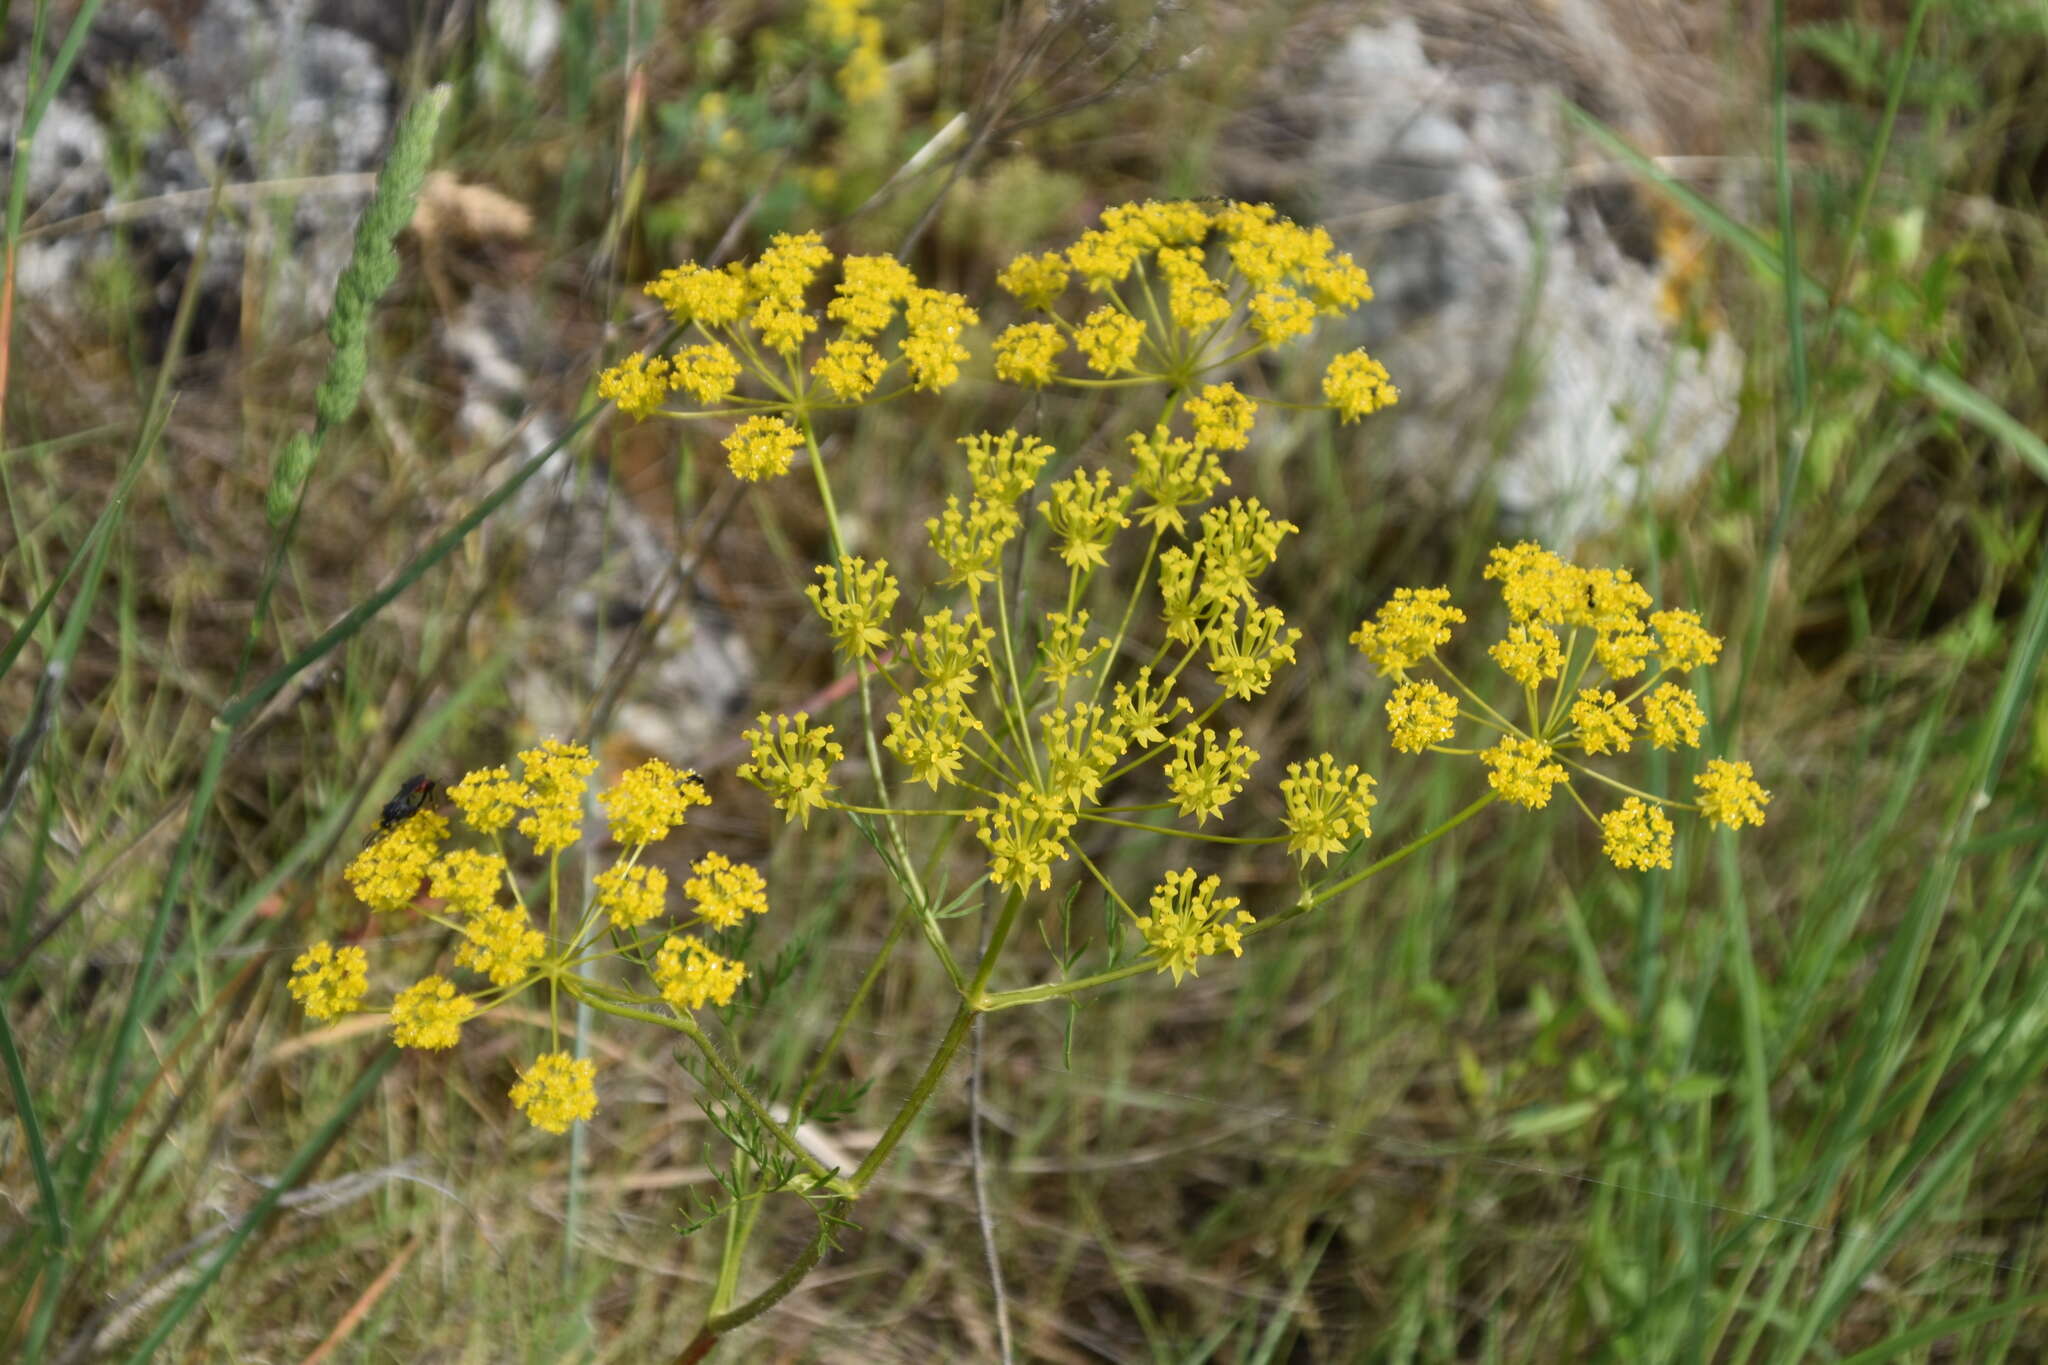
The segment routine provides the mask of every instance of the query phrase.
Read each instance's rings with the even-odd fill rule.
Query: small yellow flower
[[[1292,338],[1308,334],[1313,328],[1316,315],[1315,305],[1285,285],[1276,285],[1254,295],[1248,305],[1251,328],[1268,346],[1276,346]]]
[[[1695,695],[1678,684],[1667,682],[1655,689],[1644,701],[1644,714],[1649,726],[1653,746],[1662,749],[1674,748],[1681,744],[1697,748],[1706,717]]]
[[[829,780],[831,766],[843,757],[843,748],[831,739],[833,726],[810,726],[808,714],[800,712],[793,717],[762,713],[757,719],[758,728],[744,732],[741,738],[750,746],[751,760],[736,769],[736,776],[763,789],[789,820],[801,820],[807,828],[809,812],[824,803],[826,793],[834,789]]]
[[[588,778],[598,765],[585,746],[550,740],[518,754],[528,795],[528,814],[518,822],[517,831],[532,841],[538,854],[550,855],[575,844],[581,835],[582,807]]]
[[[1170,247],[1158,251],[1157,264],[1168,285],[1168,313],[1176,327],[1198,337],[1230,316],[1233,309],[1221,286],[1202,266],[1203,252],[1195,247]]]
[[[1276,518],[1256,499],[1235,499],[1204,512],[1201,517],[1202,534],[1198,546],[1204,577],[1200,595],[1204,601],[1253,600],[1253,584],[1277,559],[1284,538],[1299,531],[1294,523]]]
[[[1289,833],[1287,848],[1303,865],[1312,856],[1326,865],[1330,854],[1343,852],[1352,842],[1372,836],[1368,813],[1378,800],[1370,791],[1376,780],[1354,764],[1339,768],[1331,755],[1325,753],[1306,763],[1288,764],[1286,779],[1280,784],[1285,806],[1283,822]]]
[[[913,387],[920,391],[936,391],[948,387],[959,379],[959,365],[970,357],[960,340],[966,328],[979,323],[979,316],[960,294],[919,288],[911,293],[904,309],[908,334],[899,347],[913,378]]]
[[[1459,700],[1429,681],[1411,681],[1398,686],[1386,704],[1389,730],[1395,750],[1408,753],[1419,753],[1433,745],[1447,742],[1454,738],[1459,709]]]
[[[1141,321],[1116,307],[1105,304],[1089,313],[1076,333],[1075,342],[1092,370],[1103,375],[1113,375],[1134,367],[1145,329]]]
[[[968,813],[979,839],[990,852],[990,881],[1003,890],[1024,890],[1036,883],[1040,890],[1050,890],[1052,866],[1070,856],[1064,840],[1078,818],[1067,805],[1027,784],[1020,784],[1016,792],[999,795],[995,808],[977,808]]]
[[[456,962],[487,977],[495,985],[508,985],[526,976],[531,968],[546,952],[546,937],[530,925],[522,909],[498,906],[485,908],[471,915],[464,927],[464,940],[457,948]]]
[[[921,687],[913,690],[887,718],[888,732],[882,742],[911,772],[912,780],[925,782],[933,789],[958,782],[968,734],[983,728],[960,695]]]
[[[971,598],[997,577],[997,561],[1002,549],[1017,531],[1018,521],[1007,507],[993,507],[976,497],[963,511],[957,496],[949,495],[943,512],[925,523],[931,550],[948,568],[941,585],[964,588]]]
[[[612,925],[622,929],[635,928],[658,917],[664,912],[669,880],[665,870],[643,864],[631,864],[621,861],[593,877],[596,904],[605,911]]]
[[[322,1021],[339,1017],[353,1011],[360,1003],[368,988],[366,955],[361,947],[347,946],[337,949],[324,940],[312,945],[294,960],[289,988],[292,997],[301,1002],[310,1018]]]
[[[1126,278],[1143,249],[1126,234],[1113,231],[1088,230],[1066,251],[1066,260],[1081,277],[1091,292],[1101,292]]]
[[[1046,614],[1044,632],[1039,645],[1043,676],[1052,685],[1062,688],[1110,647],[1110,640],[1097,634],[1091,641],[1088,633],[1089,613],[1083,610],[1070,617],[1066,612],[1055,612]]]
[[[634,352],[600,374],[597,386],[598,397],[616,404],[623,413],[641,420],[659,409],[669,390],[671,378],[670,363],[666,358],[649,359],[644,353]]]
[[[1638,625],[1633,627],[1601,632],[1595,636],[1594,657],[1613,680],[1624,681],[1643,672],[1644,661],[1654,650],[1654,640]]]
[[[1013,259],[997,277],[998,285],[1030,308],[1049,309],[1052,303],[1066,288],[1069,278],[1069,271],[1065,260],[1055,252],[1042,255],[1022,254]]]
[[[792,306],[798,305],[815,280],[820,270],[832,260],[832,254],[815,231],[800,234],[776,233],[769,245],[745,271],[747,283],[757,296],[783,300]]]
[[[1522,687],[1534,688],[1543,681],[1558,677],[1563,667],[1562,643],[1555,632],[1543,625],[1511,626],[1507,637],[1490,648],[1489,654],[1507,675]]]
[[[1133,493],[1129,486],[1114,486],[1109,470],[1097,469],[1092,479],[1084,469],[1050,485],[1048,499],[1040,505],[1040,511],[1060,541],[1060,560],[1071,568],[1106,567],[1106,550],[1116,531],[1131,524],[1124,512]]]
[[[1484,578],[1501,582],[1502,597],[1516,623],[1562,624],[1582,617],[1585,611],[1586,579],[1584,572],[1534,542],[1522,542],[1511,548],[1497,546],[1491,551]]]
[[[486,835],[493,834],[510,825],[530,798],[525,784],[511,778],[507,769],[501,766],[472,771],[447,791],[448,796],[471,829]]]
[[[500,855],[473,849],[453,849],[439,857],[428,869],[428,894],[445,902],[451,910],[464,915],[478,914],[490,908],[496,901],[498,893],[505,883],[507,868],[505,859]]]
[[[1467,621],[1462,610],[1449,605],[1449,589],[1441,587],[1428,589],[1397,588],[1392,598],[1380,608],[1373,620],[1364,622],[1348,639],[1384,674],[1397,675],[1428,657],[1451,638],[1450,626]]]
[[[595,1065],[589,1059],[576,1059],[566,1052],[554,1052],[540,1056],[523,1072],[508,1094],[516,1108],[524,1112],[535,1127],[553,1134],[565,1133],[572,1122],[590,1120],[598,1109],[594,1087]]]
[[[1547,805],[1555,785],[1569,780],[1567,770],[1561,765],[1551,762],[1553,751],[1549,745],[1537,740],[1508,736],[1479,756],[1489,767],[1488,784],[1505,799],[1531,809],[1538,809]]]
[[[817,567],[821,582],[806,589],[806,595],[830,632],[838,649],[851,658],[871,658],[892,638],[885,624],[899,596],[897,581],[888,571],[887,561],[877,560],[871,568],[863,557],[842,557],[836,565]]]
[[[1635,715],[1609,690],[1581,689],[1570,711],[1570,719],[1586,752],[1595,756],[1611,752],[1628,753],[1631,743],[1631,734],[1637,726]]]
[[[1683,610],[1665,610],[1651,615],[1650,625],[1656,632],[1662,645],[1660,663],[1665,670],[1684,672],[1700,666],[1711,665],[1719,658],[1722,640],[1706,631],[1696,613]]]
[[[787,296],[771,293],[760,299],[749,321],[765,347],[785,357],[793,357],[819,325],[817,319],[803,307],[799,296]]]
[[[897,304],[918,288],[917,278],[911,269],[890,256],[850,255],[842,260],[842,281],[826,311],[828,317],[843,324],[846,335],[855,338],[871,336],[884,330],[893,319]]]
[[[904,632],[902,639],[905,654],[915,669],[924,677],[934,694],[965,696],[973,692],[978,668],[987,662],[995,632],[976,618],[962,618],[950,610],[926,615],[918,632]]]
[[[729,929],[741,923],[748,914],[765,914],[768,910],[765,879],[755,867],[743,863],[735,864],[716,851],[708,853],[692,865],[690,878],[685,882],[684,892],[695,904],[698,915],[706,922],[718,928]]]
[[[745,965],[716,953],[695,936],[668,936],[657,951],[653,972],[658,991],[666,1002],[679,1013],[687,1013],[712,1003],[722,1007],[729,1004],[746,974]]]
[[[708,327],[728,326],[742,314],[746,297],[746,284],[738,264],[715,270],[691,263],[665,270],[658,279],[647,284],[643,292],[661,302],[677,323],[696,321]]]
[[[1671,854],[1674,829],[1671,822],[1658,807],[1631,795],[1620,808],[1601,817],[1604,851],[1617,866],[1624,869],[1645,870],[1672,867]]]
[[[1208,599],[1198,596],[1197,559],[1183,548],[1175,545],[1160,554],[1158,565],[1158,588],[1161,599],[1161,617],[1167,640],[1188,644],[1196,643],[1203,637],[1202,619],[1209,609]]]
[[[1765,820],[1763,807],[1769,804],[1771,795],[1756,782],[1750,763],[1713,759],[1708,762],[1706,772],[1692,779],[1700,791],[1699,808],[1709,822],[1738,830],[1745,824],[1761,826]]]
[[[1298,629],[1285,627],[1284,613],[1278,606],[1252,607],[1239,602],[1226,609],[1210,627],[1207,637],[1209,646],[1208,667],[1228,698],[1243,699],[1261,695],[1269,688],[1278,665],[1295,662],[1294,644],[1302,635]]]
[[[1027,387],[1044,387],[1056,378],[1058,357],[1067,349],[1067,340],[1049,323],[1031,322],[1011,326],[997,336],[993,347],[996,376],[1001,380]]]
[[[1182,712],[1191,711],[1193,707],[1187,698],[1173,695],[1174,677],[1170,673],[1155,683],[1151,666],[1144,666],[1139,669],[1132,684],[1116,683],[1111,709],[1118,724],[1132,742],[1149,746],[1165,742],[1164,726]]]
[[[452,1048],[459,1042],[461,1026],[476,1013],[476,1003],[471,997],[458,993],[453,983],[437,975],[430,975],[399,994],[393,1004],[394,1039],[399,1046],[436,1050]]]
[[[359,898],[373,910],[389,912],[405,909],[413,903],[450,828],[446,819],[431,809],[422,809],[375,839],[350,861],[343,874]]]
[[[1133,432],[1128,439],[1134,462],[1133,487],[1152,501],[1136,514],[1141,524],[1184,532],[1186,523],[1180,508],[1209,499],[1218,487],[1230,483],[1215,453],[1195,442],[1173,436],[1165,426],[1158,426],[1149,437]]]
[[[879,382],[887,368],[887,361],[867,341],[842,339],[829,342],[811,370],[841,401],[855,401],[867,396]]]
[[[1074,809],[1094,800],[1109,771],[1125,752],[1128,738],[1110,722],[1109,714],[1099,705],[1079,703],[1050,709],[1039,717],[1046,753],[1045,790],[1050,797]]]
[[[734,475],[747,482],[758,482],[788,472],[795,450],[804,444],[801,434],[780,417],[757,416],[748,419],[725,438],[722,444],[728,455],[729,468]]]
[[[658,759],[651,759],[621,774],[617,782],[598,796],[598,803],[607,816],[611,838],[621,846],[633,847],[665,839],[673,829],[683,826],[689,809],[710,804],[710,796],[692,771],[676,769]]]
[[[1194,425],[1196,438],[1201,443],[1216,450],[1232,451],[1246,449],[1258,406],[1252,399],[1240,393],[1232,383],[1205,386],[1199,396],[1188,400],[1185,407]]]
[[[1382,364],[1361,349],[1336,355],[1327,366],[1322,386],[1325,398],[1340,415],[1341,421],[1347,423],[1397,403],[1400,395]]]
[[[1220,741],[1214,731],[1192,722],[1170,738],[1174,754],[1164,767],[1164,777],[1180,818],[1195,817],[1199,824],[1221,814],[1225,806],[1241,792],[1260,754],[1242,744],[1243,732],[1234,728]]]
[[[1021,436],[1013,429],[998,434],[985,432],[959,440],[965,450],[975,497],[993,508],[1010,509],[1034,487],[1043,468],[1055,453],[1052,447],[1034,436]]]
[[[1168,872],[1151,894],[1147,907],[1151,913],[1137,919],[1136,926],[1159,961],[1159,971],[1170,971],[1177,985],[1188,975],[1196,975],[1199,959],[1226,951],[1241,957],[1242,928],[1255,922],[1236,897],[1219,897],[1220,878],[1211,874],[1198,883],[1195,869]]]
[[[731,394],[741,373],[739,361],[724,344],[714,343],[687,347],[674,354],[671,387],[688,391],[701,403],[717,403]]]

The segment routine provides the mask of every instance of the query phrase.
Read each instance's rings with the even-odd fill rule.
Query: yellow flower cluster
[[[755,868],[710,851],[693,863],[685,888],[690,912],[669,920],[667,871],[644,860],[648,849],[683,827],[690,811],[711,801],[696,775],[654,758],[625,771],[595,798],[619,855],[592,877],[580,905],[561,879],[559,853],[584,839],[582,812],[597,760],[584,746],[548,739],[518,754],[518,776],[502,765],[472,771],[446,791],[462,823],[487,846],[446,846],[452,822],[428,805],[389,825],[350,863],[346,878],[364,903],[386,912],[410,907],[455,935],[454,964],[484,983],[469,992],[442,974],[430,974],[397,992],[388,1005],[395,1042],[404,1047],[439,1050],[458,1045],[464,1024],[541,983],[600,1009],[695,1008],[729,1002],[746,969],[686,930],[724,931],[768,910],[765,880]],[[510,1097],[537,1127],[556,1133],[596,1112],[593,1065],[549,1051],[523,1072]],[[311,946],[294,961],[289,990],[313,1019],[325,1021],[362,1008],[370,986],[365,952],[322,941]],[[510,828],[523,835],[545,873],[546,903],[530,907],[505,842]],[[589,965],[616,956],[643,972],[650,986],[642,993],[585,974]],[[954,645],[974,639],[956,630]]]
[[[522,1072],[508,1095],[516,1108],[524,1112],[535,1127],[553,1134],[565,1133],[572,1122],[589,1120],[596,1114],[595,1064],[587,1059],[576,1059],[560,1051],[541,1055]]]
[[[937,391],[955,384],[970,355],[964,335],[980,318],[962,295],[921,286],[914,271],[891,257],[851,255],[838,259],[816,233],[778,234],[755,260],[714,269],[689,262],[666,270],[644,288],[694,340],[665,355],[630,354],[599,375],[597,392],[629,416],[731,417],[736,423],[723,440],[728,465],[738,479],[760,481],[784,474],[811,437],[814,413],[883,400],[915,390]],[[818,0],[812,23],[833,42],[854,45],[840,76],[850,98],[860,102],[880,92],[879,21],[864,12],[864,0]],[[841,278],[822,308],[812,306],[823,273],[837,259]],[[699,408],[685,413],[665,406],[673,393],[687,393]],[[1006,363],[1023,383],[1029,348]],[[893,357],[878,343],[901,320]],[[818,342],[827,323],[836,325],[836,334]],[[893,369],[900,383],[886,387]]]
[[[1729,829],[1762,824],[1769,797],[1746,764],[1713,759],[1695,780],[1699,800],[1691,804],[1636,791],[1582,760],[1630,753],[1639,735],[1657,749],[1698,748],[1708,720],[1696,694],[1675,678],[1718,661],[1722,640],[1707,631],[1696,613],[1680,609],[1652,610],[1651,594],[1626,570],[1581,567],[1530,541],[1493,549],[1484,576],[1498,584],[1509,625],[1487,654],[1521,693],[1524,716],[1519,722],[1479,700],[1477,692],[1454,673],[1439,652],[1466,617],[1443,589],[1401,588],[1350,639],[1396,686],[1385,707],[1394,748],[1411,754],[1431,748],[1477,756],[1486,767],[1488,785],[1503,801],[1539,810],[1561,786],[1599,829],[1608,858],[1626,869],[1669,868],[1675,830],[1664,808],[1688,808]],[[1576,774],[1629,794],[1619,807],[1598,815],[1585,803],[1573,779]],[[1461,718],[1497,734],[1489,748],[1448,750]],[[1435,667],[1470,706],[1434,682],[1409,676],[1421,666]]]
[[[1148,901],[1149,914],[1136,919],[1136,926],[1158,959],[1160,971],[1170,971],[1177,985],[1187,975],[1197,974],[1199,958],[1225,952],[1242,957],[1242,927],[1254,923],[1252,914],[1241,909],[1237,897],[1219,897],[1220,878],[1212,875],[1198,881],[1193,868],[1167,873]]]
[[[1367,274],[1319,228],[1303,228],[1258,203],[1152,202],[1115,206],[1064,252],[1018,255],[997,275],[997,283],[1025,308],[1047,316],[1009,326],[994,342],[998,378],[1027,387],[1114,382],[1128,374],[1165,380],[1191,392],[1197,378],[1312,333],[1320,319],[1352,312],[1373,296]],[[1326,403],[1347,422],[1395,403],[1399,395],[1382,366],[1361,349],[1338,356],[1330,364],[1323,383]],[[1202,440],[1216,451],[1244,448],[1256,407],[1229,385],[1219,383],[1186,404]],[[1075,280],[1096,301],[1074,321],[1063,314],[1060,301]],[[1068,377],[1057,368],[1070,343],[1095,378]]]

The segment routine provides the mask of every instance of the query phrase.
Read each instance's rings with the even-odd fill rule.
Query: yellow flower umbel
[[[1715,663],[1722,644],[1689,609],[1652,610],[1652,594],[1625,569],[1583,568],[1530,541],[1493,549],[1484,576],[1498,583],[1509,624],[1488,654],[1521,693],[1520,702],[1496,711],[1453,671],[1438,650],[1450,641],[1450,625],[1466,620],[1445,589],[1400,589],[1350,639],[1397,688],[1386,706],[1395,748],[1406,753],[1432,749],[1481,759],[1492,791],[1502,800],[1530,809],[1544,808],[1560,786],[1601,832],[1603,848],[1617,867],[1634,870],[1670,867],[1675,829],[1665,810],[1688,809],[1729,828],[1761,823],[1768,798],[1746,765],[1714,759],[1695,781],[1700,793],[1696,805],[1639,791],[1589,764],[1591,759],[1630,754],[1639,735],[1655,749],[1698,748],[1708,720],[1696,694],[1671,677]],[[1444,750],[1460,716],[1495,734],[1490,746],[1474,750]],[[1584,800],[1575,775],[1628,794],[1618,807],[1599,814]],[[1470,703],[1410,673],[1433,667]]]
[[[476,1012],[476,1001],[458,992],[453,982],[432,974],[400,993],[391,1008],[395,1040],[399,1046],[435,1050],[450,1049],[459,1042],[461,1026]]]
[[[759,915],[767,913],[766,882],[760,872],[750,865],[733,863],[719,853],[712,852],[692,865],[690,878],[683,889],[704,922],[720,929],[737,927],[749,914]]]
[[[572,1122],[590,1120],[597,1111],[594,1063],[587,1059],[575,1059],[565,1052],[552,1052],[538,1057],[531,1066],[523,1070],[508,1094],[515,1107],[524,1112],[535,1127],[553,1134],[564,1134]]]
[[[347,946],[337,949],[324,940],[312,945],[294,961],[289,988],[291,995],[302,1003],[309,1018],[320,1021],[336,1018],[355,1010],[368,990],[366,955],[361,947]]]
[[[1322,319],[1353,312],[1373,296],[1366,273],[1320,229],[1294,225],[1264,204],[1181,202],[1130,203],[1112,208],[1064,252],[1018,255],[997,275],[997,284],[1024,308],[1045,316],[1007,328],[996,341],[997,377],[1029,388],[1161,380],[1190,395],[1185,404],[1199,445],[1219,452],[1245,448],[1258,406],[1229,382],[1200,384],[1208,376],[1311,334]],[[1361,350],[1331,361],[1322,386],[1327,407],[1348,422],[1393,404],[1399,395],[1382,366]],[[1058,368],[1070,341],[1086,372],[1069,375]],[[1079,308],[1062,306],[1076,282],[1087,298]]]
[[[597,393],[634,418],[725,419],[733,423],[722,442],[730,472],[742,481],[759,482],[786,474],[802,448],[817,458],[816,421],[833,410],[887,401],[914,391],[940,391],[956,383],[972,355],[966,337],[980,318],[962,295],[921,286],[914,271],[891,257],[854,255],[837,258],[816,233],[782,233],[754,261],[713,269],[688,262],[667,270],[644,287],[684,332],[683,342],[667,355],[630,354],[599,376]],[[879,20],[860,11],[864,0],[819,0],[813,24],[853,47],[841,72],[843,90],[864,100],[879,93]],[[1017,383],[1049,365],[1066,340],[1034,334],[1012,339],[1002,363]],[[840,277],[825,298],[825,281],[836,258]],[[671,395],[688,395],[688,405],[671,404]]]
[[[676,769],[656,758],[623,773],[615,785],[600,794],[597,802],[606,813],[611,840],[623,846],[633,847],[663,840],[673,830],[683,826],[689,809],[710,804],[710,799],[692,771]]]
[[[453,937],[452,972],[427,974],[379,1008],[388,1008],[396,1043],[407,1048],[442,1051],[460,1045],[466,1024],[543,984],[549,1045],[513,1088],[512,1099],[537,1127],[555,1133],[595,1113],[594,1068],[559,1051],[561,997],[633,1020],[667,1017],[688,1033],[680,1014],[708,1002],[727,1004],[746,971],[744,964],[674,930],[725,930],[768,909],[765,880],[756,869],[711,851],[696,859],[686,889],[691,909],[672,918],[667,871],[647,859],[648,850],[684,827],[689,811],[711,800],[693,773],[653,759],[625,771],[596,798],[617,853],[582,887],[574,883],[561,853],[584,838],[582,810],[597,760],[582,746],[549,739],[519,754],[518,777],[502,765],[475,769],[447,790],[463,825],[483,846],[447,845],[449,821],[427,808],[385,830],[350,864],[350,881],[367,902],[386,912],[409,908]],[[316,1020],[364,1009],[369,986],[365,951],[320,942],[295,961],[290,991]],[[632,975],[591,969],[611,958],[638,972],[638,988]]]
[[[372,840],[348,865],[343,874],[363,903],[375,910],[390,912],[404,909],[414,901],[450,828],[446,819],[431,809],[422,809]]]
[[[1340,768],[1327,752],[1305,764],[1289,764],[1281,789],[1286,809],[1284,823],[1288,831],[1288,851],[1304,864],[1311,856],[1326,864],[1330,855],[1343,852],[1354,842],[1371,836],[1369,813],[1378,800],[1370,791],[1376,780],[1353,764]]]
[[[710,1003],[723,1007],[729,1003],[745,976],[744,966],[718,954],[694,936],[671,936],[664,941],[656,955],[653,975],[663,1000],[678,1012],[687,1013]]]
[[[806,712],[792,716],[759,715],[757,729],[746,731],[741,737],[750,747],[752,758],[736,770],[736,775],[764,790],[789,820],[799,820],[807,827],[811,811],[825,804],[826,794],[834,789],[829,781],[831,767],[843,757],[843,748],[831,739],[833,726],[812,726]]]
[[[1242,927],[1254,923],[1252,914],[1239,908],[1239,898],[1217,896],[1221,878],[1212,875],[1198,882],[1193,868],[1168,873],[1149,898],[1149,914],[1138,919],[1136,925],[1159,964],[1159,971],[1170,971],[1177,985],[1185,975],[1196,975],[1200,958],[1226,952],[1242,957]]]

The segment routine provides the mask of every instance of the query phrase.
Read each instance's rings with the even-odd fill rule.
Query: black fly
[[[437,784],[434,780],[422,774],[416,774],[405,780],[394,797],[383,806],[380,813],[378,829],[372,835],[373,841],[384,836],[429,804],[432,800]]]

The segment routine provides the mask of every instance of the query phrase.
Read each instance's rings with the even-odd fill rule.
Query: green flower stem
[[[1432,653],[1430,660],[1436,664],[1447,680],[1479,710],[1492,719],[1496,726],[1508,734],[1519,736],[1523,734],[1522,730],[1488,704],[1445,663]]]
[[[885,769],[876,738],[870,669],[864,659],[856,659],[863,723],[863,739],[880,805],[885,813],[881,819],[905,885],[918,909],[921,931],[957,986],[961,978],[960,970],[939,928],[926,911],[927,900],[890,798]],[[826,519],[835,557],[845,558],[840,516],[808,411],[801,411],[798,418]]]
[[[995,993],[983,997],[980,1008],[987,1012],[1034,1004],[1075,994],[1160,969],[1158,961],[1149,958],[1139,960],[1121,967],[1086,977]]]
[[[1378,873],[1388,870],[1472,818],[1498,798],[1491,791],[1432,830],[1393,853],[1281,913],[1255,922],[1245,930],[1247,938],[1298,918]],[[1035,1004],[1076,994],[1161,969],[1157,959],[1145,958],[1105,972],[1071,980],[983,995],[978,1006],[985,1012]]]
[[[853,1197],[858,1197],[901,1140],[912,1122],[920,1112],[967,1036],[977,1011],[970,998],[962,1001],[949,1028],[927,1066],[916,1082],[910,1096],[900,1108],[876,1145],[845,1183]],[[994,960],[992,953],[983,964]]]
[[[1043,782],[1036,751],[1031,741],[1027,716],[1023,712],[1023,692],[1018,680],[1003,580],[999,573],[994,585],[999,627],[1009,685],[1009,694],[1002,707],[1006,723],[1019,750],[1023,753],[1034,783]]]
[[[1155,525],[1138,575],[1124,609],[1117,632],[1106,653],[1089,699],[1090,704],[1098,704],[1105,685],[1119,655],[1122,644],[1125,639],[1139,599],[1148,583],[1165,527],[1163,522]]]
[[[926,1068],[878,1142],[847,1182],[856,1198],[890,1156],[928,1100],[970,1031],[975,1016],[985,1008],[987,984],[1018,918],[1024,902],[1023,891],[1009,892],[979,965],[950,1026]]]
[[[1400,863],[1466,822],[1498,799],[1497,794],[1489,791],[1434,829],[1412,841],[1399,850],[1307,898],[1293,910],[1269,920],[1261,920],[1246,931],[1249,936],[1284,923],[1324,904],[1364,881]]]
[[[585,992],[573,979],[566,983],[571,994],[601,1013],[662,1026],[688,1037],[704,1057],[708,1066],[761,1124],[776,1137],[783,1147],[828,1189],[846,1199],[857,1196],[859,1188],[822,1165],[764,1105],[722,1055],[714,1043],[689,1015],[662,1015],[617,1004]]]
[[[1693,804],[1654,794],[1629,785],[1558,753],[1558,757],[1568,766],[1596,780],[1616,789],[1641,798],[1650,804],[1678,809],[1694,809]]]
[[[744,1303],[707,1318],[696,1335],[675,1358],[674,1365],[696,1365],[707,1356],[720,1337],[750,1322],[784,1299],[814,1268],[831,1242],[831,1233],[839,1207],[821,1213],[818,1233],[784,1272],[758,1295]]]
[[[1210,834],[1119,819],[1104,815],[1081,813],[1078,818],[1086,821],[1179,838],[1222,844],[1245,845],[1268,845],[1286,842],[1288,835],[1260,836],[1231,836]]]

